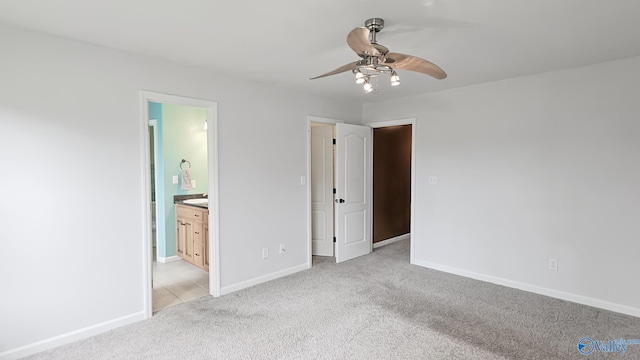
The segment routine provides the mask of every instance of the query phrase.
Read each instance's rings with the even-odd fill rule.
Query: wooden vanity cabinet
[[[188,205],[176,204],[176,225],[177,255],[183,259],[207,271],[209,267],[208,248],[208,210],[206,209]]]

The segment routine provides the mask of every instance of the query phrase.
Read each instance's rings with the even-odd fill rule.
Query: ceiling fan
[[[356,84],[363,84],[365,94],[376,90],[372,80],[383,74],[390,76],[391,85],[396,86],[400,84],[400,80],[396,70],[408,70],[422,73],[442,80],[448,76],[440,67],[424,59],[414,56],[391,52],[384,46],[376,42],[376,34],[384,28],[384,20],[380,18],[372,18],[365,21],[365,27],[357,27],[350,32],[347,37],[347,43],[352,50],[363,59],[345,65],[325,74],[311,78],[311,80],[334,75],[351,70],[355,74]]]

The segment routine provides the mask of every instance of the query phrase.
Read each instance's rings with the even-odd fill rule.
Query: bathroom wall
[[[163,168],[162,179],[164,183],[164,209],[161,213],[164,221],[164,239],[160,249],[160,257],[170,257],[176,255],[176,241],[175,208],[173,201],[174,195],[195,194],[208,192],[207,151],[207,133],[204,129],[204,124],[206,117],[206,110],[202,109],[171,104],[161,104],[162,110],[162,133],[161,138],[163,153],[162,158]],[[196,187],[192,189],[181,190],[181,169],[180,164],[182,159],[188,160],[191,164],[191,178],[196,181]],[[179,184],[173,184],[172,180],[173,176],[178,176]],[[186,168],[189,166],[186,162],[181,168]]]
[[[202,109],[170,104],[151,103],[149,105],[149,119],[157,120],[156,130],[158,139],[157,145],[158,157],[156,164],[159,177],[156,199],[159,214],[156,219],[158,232],[158,252],[160,261],[176,255],[176,241],[175,210],[173,199],[175,195],[206,193],[208,183],[206,131],[204,129],[204,122],[206,118],[206,110]],[[196,188],[187,190],[181,190],[181,171],[180,164],[182,159],[188,160],[191,164],[191,171],[192,179],[196,180]],[[179,184],[173,184],[173,176],[179,176]],[[188,167],[185,162],[183,168]]]

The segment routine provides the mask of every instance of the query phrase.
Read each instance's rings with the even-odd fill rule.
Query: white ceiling
[[[317,0],[226,1],[212,0],[0,0],[0,22],[194,66],[209,68],[232,75],[324,95],[367,102],[468,85],[640,55],[640,1],[630,0]],[[394,51],[423,57],[441,66],[449,75],[446,80],[437,80],[418,73],[400,71],[402,85],[393,89],[383,80],[378,93],[365,95],[360,86],[356,85],[350,72],[311,81],[310,77],[325,73],[359,58],[346,46],[346,34],[370,17],[382,17],[387,24],[377,40]]]

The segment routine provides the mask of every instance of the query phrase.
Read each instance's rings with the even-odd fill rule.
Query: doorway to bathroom
[[[144,260],[145,292],[145,314],[149,317],[158,310],[207,295],[219,296],[220,289],[219,282],[218,202],[217,155],[217,104],[207,101],[141,91],[141,111],[147,136],[144,154],[146,182],[145,191],[145,235],[144,246],[146,255]]]

